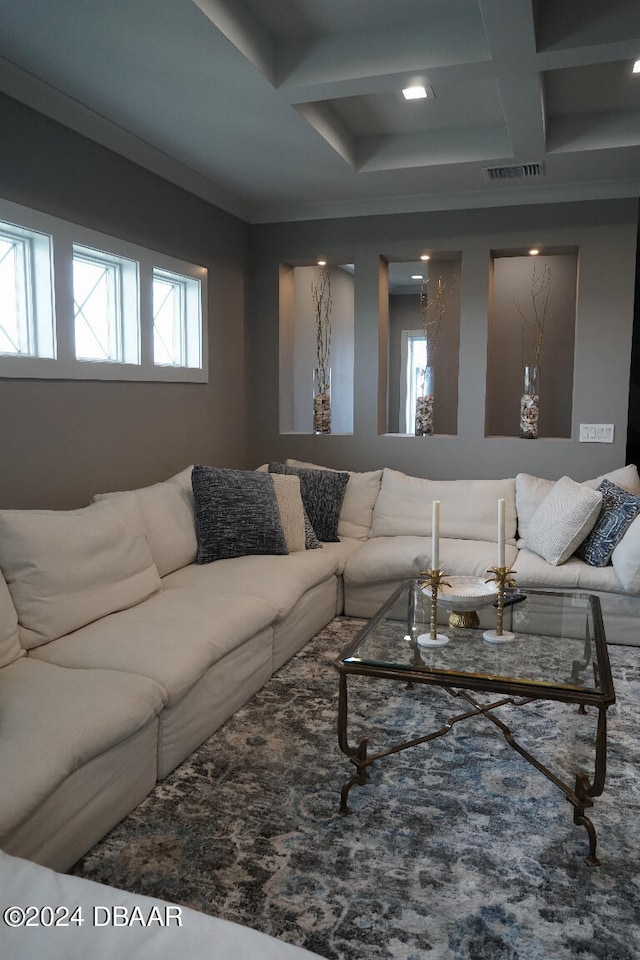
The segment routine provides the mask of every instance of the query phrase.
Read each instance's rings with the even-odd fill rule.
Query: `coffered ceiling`
[[[640,0],[179,0],[0,0],[0,90],[251,222],[259,222],[640,195],[640,74],[631,72],[640,55]],[[424,84],[428,98],[406,102],[401,90],[412,84]]]

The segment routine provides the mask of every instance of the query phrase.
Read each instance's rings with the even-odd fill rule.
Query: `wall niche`
[[[430,253],[428,261],[392,261],[387,259],[389,300],[388,349],[387,432],[417,436],[416,418],[418,397],[433,394],[433,402],[422,422],[432,420],[433,434],[457,435],[460,322],[460,288],[462,257],[459,251],[440,251]],[[431,367],[433,375],[432,391],[425,378],[425,369]]]
[[[324,305],[322,312],[326,322],[326,305],[329,298],[330,336],[328,362],[324,366],[326,374],[330,374],[330,428],[328,434],[353,434],[354,359],[354,269],[352,264],[302,265],[281,264],[279,279],[279,421],[281,434],[318,432],[314,427],[314,394],[319,393],[313,372],[318,370],[318,320],[316,296],[323,289]],[[323,352],[326,358],[326,329]]]
[[[489,319],[485,419],[485,436],[571,438],[573,380],[578,264],[578,248],[539,249],[535,255],[524,249],[491,251],[489,283]],[[535,367],[538,384],[529,391],[525,388],[525,367]]]

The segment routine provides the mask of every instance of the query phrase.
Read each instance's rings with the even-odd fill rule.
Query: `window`
[[[75,355],[80,360],[139,363],[138,331],[137,264],[131,261],[78,245],[73,246],[73,273],[75,340]]]
[[[424,391],[424,374],[427,363],[427,343],[423,331],[406,331],[402,332],[401,377],[401,409],[404,414],[404,429],[401,421],[400,432],[413,434],[415,430],[416,405],[417,399]]]
[[[50,237],[7,222],[0,222],[0,301],[2,308],[0,315],[0,353],[18,358],[53,356],[53,332],[51,250]]]
[[[208,381],[207,312],[207,269],[2,200],[0,202],[0,376],[7,377],[202,382]]]
[[[195,279],[155,268],[153,272],[153,317],[154,339],[154,364],[190,367],[198,367],[201,361],[200,342],[201,321],[200,316],[200,282]]]

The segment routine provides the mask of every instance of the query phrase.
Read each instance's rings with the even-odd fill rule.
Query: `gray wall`
[[[87,503],[93,493],[159,481],[194,461],[245,467],[290,456],[355,470],[388,465],[416,475],[439,477],[507,476],[519,471],[554,477],[566,472],[581,480],[624,463],[633,305],[637,214],[636,201],[612,201],[252,226],[245,224],[7,97],[0,96],[0,196],[209,268],[210,383],[206,385],[0,379],[0,507],[73,508]],[[579,266],[571,438],[530,440],[484,436],[489,264],[491,250],[529,247],[533,244],[579,248]],[[384,259],[412,261],[426,248],[462,251],[457,434],[424,438],[387,434],[388,292]],[[281,435],[279,431],[279,265],[314,263],[321,254],[334,263],[355,263],[354,372],[354,435]],[[579,422],[615,423],[617,440],[611,445],[577,443]]]
[[[414,475],[437,477],[507,477],[521,471],[554,478],[565,473],[582,480],[624,464],[625,454],[638,202],[620,200],[319,221],[252,226],[247,349],[250,414],[248,433],[249,465],[289,456],[342,468],[366,470],[387,465]],[[486,373],[487,369],[490,259],[492,250],[527,250],[532,246],[579,249],[571,429],[571,437],[522,440],[517,437],[485,437]],[[387,292],[380,258],[409,262],[428,249],[458,249],[462,255],[458,414],[457,435],[418,438],[386,433]],[[355,262],[355,396],[353,436],[281,436],[278,430],[278,280],[280,263],[313,262],[322,254],[331,262]],[[614,444],[578,443],[580,422],[615,423]],[[492,383],[491,390],[500,394],[500,383]],[[263,372],[274,371],[269,382]],[[255,389],[260,371],[260,392]]]
[[[93,382],[0,379],[0,507],[74,508],[86,504],[94,492],[132,487],[161,480],[193,462],[243,467],[245,458],[244,288],[246,261],[247,226],[240,221],[9,98],[0,95],[0,196],[13,201],[209,268],[209,384]]]

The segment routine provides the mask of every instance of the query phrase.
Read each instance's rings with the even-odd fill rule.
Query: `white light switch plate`
[[[614,439],[614,424],[582,424],[581,422],[580,427],[579,442],[613,443]]]

